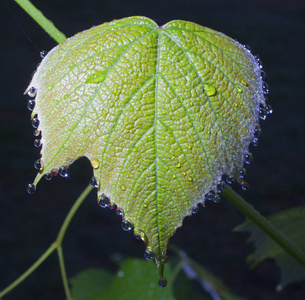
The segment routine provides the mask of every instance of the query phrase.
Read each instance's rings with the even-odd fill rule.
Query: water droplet
[[[180,162],[179,164],[178,162],[175,166],[178,168],[182,167],[181,166]]]
[[[68,177],[68,167],[60,167],[58,172],[61,177]]]
[[[262,131],[261,130],[259,127],[257,127],[254,132],[254,140],[259,140],[261,136]]]
[[[59,175],[58,174],[58,169],[53,169],[52,171],[52,175],[55,176]]]
[[[155,258],[154,257],[154,252],[149,249],[146,249],[144,252],[144,258],[148,260]]]
[[[224,192],[225,188],[225,182],[222,180],[220,180],[217,184],[217,189],[218,193],[220,193]]]
[[[95,176],[93,176],[90,181],[90,185],[95,188],[98,188],[98,182]]]
[[[144,240],[140,234],[138,232],[136,235],[135,233],[135,238],[138,240]]]
[[[121,186],[121,190],[124,191],[126,190],[126,187],[123,183]]]
[[[163,288],[166,287],[167,283],[167,282],[166,278],[162,277],[158,280],[158,285]]]
[[[33,110],[35,106],[35,101],[33,100],[29,100],[27,104],[27,108],[31,111],[33,111]]]
[[[98,202],[99,206],[101,206],[103,208],[107,208],[109,206],[110,202],[109,198],[105,195],[103,195],[105,194],[101,195],[100,200]]]
[[[123,209],[118,207],[117,207],[115,211],[117,215],[122,216],[123,214]]]
[[[28,184],[27,188],[27,192],[30,194],[34,194],[36,190],[36,187],[34,183],[30,184]]]
[[[48,85],[47,88],[48,90],[52,90],[54,86],[54,84],[50,84],[52,85]]]
[[[193,181],[193,178],[189,176],[187,177],[188,181]]]
[[[254,56],[261,70],[263,67],[263,65],[261,60],[259,56],[257,55],[255,56]]]
[[[33,134],[35,135],[33,136],[37,136],[36,137],[40,135],[40,131],[38,130],[34,130]]]
[[[99,160],[95,159],[92,159],[91,162],[91,166],[95,169],[97,169],[99,166]]]
[[[273,113],[273,109],[272,109],[271,105],[266,105],[265,108],[267,114],[272,114]]]
[[[51,180],[53,176],[53,174],[51,173],[46,173],[44,176],[46,180]]]
[[[251,153],[247,153],[245,156],[245,163],[248,164],[252,163],[253,161],[253,154]]]
[[[198,213],[199,209],[199,206],[197,205],[195,206],[193,206],[192,209],[192,214],[194,214]]]
[[[238,87],[236,87],[238,92],[241,93],[242,91],[242,89],[241,88],[237,86]]]
[[[47,51],[44,50],[40,52],[40,56],[42,59],[45,58],[46,54],[47,56]]]
[[[39,121],[37,118],[33,118],[32,122],[32,126],[35,128],[38,128],[40,122]]]
[[[269,92],[269,85],[267,83],[263,82],[262,86],[263,92],[264,94],[268,94]]]
[[[228,184],[233,184],[235,181],[234,177],[231,175],[230,175],[226,177],[226,180]]]
[[[267,76],[266,72],[262,70],[261,73],[261,75],[260,75],[263,82],[265,82],[267,80]]]
[[[249,52],[251,52],[251,47],[248,45],[244,45],[244,48]]]
[[[208,96],[212,96],[216,94],[216,90],[214,86],[209,84],[204,84],[204,88],[205,92],[207,95]]]
[[[39,159],[35,161],[34,164],[35,169],[41,170],[42,168],[42,164],[40,159]]]
[[[242,168],[239,172],[240,177],[243,179],[245,179],[247,175],[247,172],[245,168]]]
[[[173,179],[177,178],[175,177],[177,176],[173,174]]]
[[[83,127],[83,131],[82,129],[83,133],[87,133],[89,130],[89,126],[85,125],[87,126]]]
[[[267,114],[266,110],[264,109],[266,108],[260,107],[259,110],[259,118],[263,120],[266,120]]]
[[[252,142],[253,146],[255,146],[255,147],[259,145],[259,140],[255,140],[255,138]]]
[[[249,189],[249,185],[246,181],[242,181],[241,184],[242,189],[244,190],[248,190]]]
[[[208,201],[214,200],[215,196],[215,193],[212,191],[208,192],[205,196],[206,200],[210,200]]]
[[[123,230],[127,231],[131,231],[133,228],[132,224],[128,221],[127,220],[123,220],[121,226]]]
[[[39,139],[35,139],[34,142],[34,146],[38,148],[39,147],[41,146],[41,140]]]
[[[31,87],[28,92],[28,96],[33,97],[35,97],[37,92],[37,90],[33,87]]]
[[[215,196],[213,200],[214,203],[219,203],[221,199],[221,196],[219,194],[215,194]]]

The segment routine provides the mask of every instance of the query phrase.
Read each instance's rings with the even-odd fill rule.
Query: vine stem
[[[305,268],[305,253],[302,251],[295,245],[281,232],[267,219],[264,217],[249,204],[239,195],[230,187],[227,185],[224,192],[222,194],[225,198],[254,223],[271,238],[279,245],[289,254],[300,264]]]
[[[15,0],[15,2],[19,4],[39,25],[58,43],[62,43],[66,40],[66,36],[54,26],[54,24],[43,15],[41,11],[36,8],[29,0]]]
[[[28,277],[34,271],[53,253],[53,251],[57,249],[60,267],[63,282],[67,299],[69,300],[71,299],[69,286],[68,285],[68,281],[65,269],[62,248],[62,242],[68,227],[70,223],[76,212],[82,203],[92,190],[93,188],[90,184],[86,188],[78,198],[73,205],[65,219],[60,229],[57,237],[55,241],[30,268],[26,271],[18,278],[6,288],[0,292],[0,297],[2,297],[8,293],[12,290]]]

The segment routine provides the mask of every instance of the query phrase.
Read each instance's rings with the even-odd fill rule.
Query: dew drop
[[[166,278],[162,277],[158,280],[158,285],[163,288],[167,286],[167,282]]]
[[[248,164],[252,163],[253,161],[253,154],[251,153],[247,153],[245,156],[245,163]]]
[[[95,169],[97,169],[99,166],[99,160],[95,159],[92,159],[91,162],[91,166]]]
[[[188,181],[193,181],[193,178],[189,176],[187,177]]]
[[[259,145],[259,140],[255,140],[255,138],[252,143],[254,145],[252,146],[256,146],[255,147]]]
[[[62,177],[68,177],[68,167],[60,167],[58,171],[58,174]]]
[[[213,200],[214,203],[219,203],[221,199],[221,196],[219,194],[215,194],[215,196]]]
[[[178,168],[182,167],[181,166],[180,162],[179,164],[178,162],[175,166]]]
[[[148,260],[155,258],[154,257],[154,252],[149,249],[146,249],[144,252],[144,258]]]
[[[31,87],[28,92],[28,96],[33,97],[35,97],[37,92],[37,90],[33,87]]]
[[[175,177],[177,176],[173,174],[173,179],[177,178]]]
[[[247,172],[245,168],[242,168],[239,172],[240,177],[243,179],[245,179],[247,175]]]
[[[40,159],[39,159],[35,161],[34,164],[34,168],[40,170],[42,169],[42,164]]]
[[[35,139],[34,142],[34,146],[38,148],[39,147],[41,146],[41,140],[39,139]]]
[[[121,186],[121,190],[124,191],[126,190],[126,187],[123,183]]]
[[[98,188],[98,182],[95,176],[93,176],[90,180],[90,185],[95,188]]]
[[[236,87],[238,92],[241,93],[242,93],[242,89],[241,88],[237,86],[238,87]]]
[[[242,189],[244,190],[248,190],[249,189],[249,185],[246,181],[242,181],[241,184]]]
[[[216,94],[216,90],[214,86],[209,84],[204,84],[204,88],[205,92],[207,95],[208,96],[212,96]]]
[[[34,130],[33,134],[35,135],[33,136],[37,136],[36,137],[40,135],[40,131],[38,130]]]
[[[263,82],[267,80],[267,76],[266,72],[262,70],[261,73],[261,75],[260,76]]]
[[[257,127],[254,132],[254,140],[259,140],[261,136],[261,132],[262,132],[260,128],[258,127]]]
[[[235,181],[234,177],[231,175],[230,175],[226,177],[226,180],[228,184],[233,184]]]
[[[192,209],[192,214],[194,214],[198,213],[199,209],[199,206],[197,205],[195,206],[193,206]]]
[[[215,193],[212,191],[208,192],[205,196],[206,200],[210,200],[208,201],[214,200],[215,196]]]
[[[259,110],[259,118],[263,120],[266,120],[267,114],[266,110],[264,109],[266,108],[260,107]]]
[[[47,54],[47,51],[44,50],[40,52],[40,56],[43,60]]]
[[[28,184],[27,188],[27,192],[30,194],[34,194],[36,190],[36,187],[34,183],[30,183],[32,184]]]
[[[244,45],[244,48],[249,52],[251,52],[251,47],[248,45]]]
[[[266,105],[265,108],[267,114],[272,114],[273,113],[273,109],[272,109],[271,105]]]
[[[220,180],[217,184],[217,189],[218,193],[220,193],[224,192],[225,188],[225,182],[222,180]]]
[[[29,100],[27,104],[27,108],[31,111],[33,111],[33,110],[35,106],[35,101],[33,100]]]
[[[38,128],[40,122],[39,121],[37,118],[33,118],[32,123],[32,127],[37,128]]]
[[[51,173],[46,173],[44,176],[46,180],[51,180],[53,176],[53,174]]]
[[[115,211],[117,215],[122,216],[123,214],[123,209],[118,207],[117,207]]]
[[[267,83],[263,82],[262,86],[263,92],[264,94],[268,94],[269,92],[269,85]]]
[[[121,226],[124,231],[131,231],[133,228],[132,224],[128,221],[127,220],[123,220]]]
[[[108,207],[110,203],[109,199],[106,195],[102,194],[104,195],[101,195],[100,200],[98,202],[99,206],[103,208],[107,208]]]

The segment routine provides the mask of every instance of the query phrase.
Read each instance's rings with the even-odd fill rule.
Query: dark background
[[[305,204],[304,188],[304,137],[304,74],[305,2],[301,0],[219,1],[125,1],[121,0],[101,1],[59,0],[39,1],[33,3],[68,37],[78,32],[107,21],[133,15],[144,15],[153,19],[160,25],[174,19],[189,20],[222,32],[244,44],[250,45],[254,54],[259,54],[264,65],[271,91],[268,99],[275,113],[262,124],[263,134],[259,147],[252,148],[255,162],[248,169],[250,190],[244,193],[238,185],[234,188],[263,214],[267,215],[292,207]],[[26,109],[27,97],[22,95],[40,59],[39,50],[50,51],[56,44],[14,1],[2,0],[0,4],[1,45],[0,114],[0,290],[8,285],[30,266],[47,248],[54,239],[65,216],[77,197],[86,186],[92,175],[91,167],[87,159],[81,159],[71,167],[70,179],[55,178],[48,182],[42,179],[35,195],[28,195],[25,190],[28,183],[32,182],[36,173],[32,163],[39,158],[39,150],[33,147],[33,129],[30,124],[30,112]],[[201,207],[199,213],[184,220],[184,227],[179,229],[171,242],[185,250],[189,255],[222,279],[234,292],[249,299],[305,299],[305,281],[292,284],[281,292],[275,292],[281,274],[273,260],[267,260],[251,271],[244,260],[254,247],[246,242],[248,234],[232,233],[233,228],[246,219],[224,199],[219,205],[209,203],[205,209]],[[120,226],[120,219],[113,211],[100,209],[96,204],[96,196],[94,191],[83,204],[72,222],[63,245],[68,275],[72,276],[83,268],[98,267],[116,270],[114,259],[116,255],[143,257],[144,244],[134,239],[132,234],[124,232]],[[64,295],[56,255],[54,254],[30,277],[4,299],[64,299]],[[35,46],[28,41],[27,37],[31,39]]]

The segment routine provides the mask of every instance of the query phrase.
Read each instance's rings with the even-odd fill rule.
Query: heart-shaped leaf
[[[116,205],[123,218],[123,227],[126,231],[134,227],[134,232],[144,240],[147,246],[146,258],[154,257],[162,273],[169,239],[183,222],[184,217],[191,214],[194,207],[208,199],[217,201],[222,187],[221,179],[224,174],[235,177],[246,188],[246,183],[241,179],[240,174],[249,145],[258,133],[259,113],[260,106],[265,104],[260,65],[254,56],[242,45],[221,33],[187,21],[172,21],[159,28],[151,19],[143,17],[132,17],[103,24],[80,33],[54,48],[43,60],[36,72],[28,89],[29,95],[37,97],[31,103],[33,126],[38,128],[37,135],[41,131],[42,157],[36,164],[39,172],[33,184],[29,186],[29,192],[34,192],[36,185],[44,174],[48,179],[58,172],[65,176],[67,167],[80,157],[85,156],[89,159],[94,170],[92,182],[98,189],[98,199],[101,206]]]

